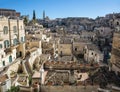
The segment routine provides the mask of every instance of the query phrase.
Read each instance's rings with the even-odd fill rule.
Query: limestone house
[[[9,16],[9,18],[2,16],[0,16],[0,31],[1,29],[0,34],[0,62],[1,60],[0,65],[0,67],[5,66],[9,64],[15,60],[16,58],[20,57],[24,57],[25,55],[25,32],[24,27],[23,20],[18,18],[10,18]]]
[[[64,38],[60,38],[58,48],[58,54],[64,56],[71,56],[72,54],[72,40],[70,39]]]
[[[112,34],[113,30],[109,27],[105,27],[101,26],[102,27],[95,28],[94,31],[96,32],[96,36],[99,37],[110,37]]]
[[[99,51],[98,47],[93,44],[89,44],[85,46],[84,51],[84,60],[88,62],[93,62],[98,63],[102,61],[103,61],[103,54]]]
[[[26,46],[26,56],[30,57],[28,59],[28,60],[32,68],[33,68],[33,64],[36,58],[40,56],[42,53],[41,41],[33,38],[31,38],[30,41],[27,41]],[[29,56],[28,54],[29,52]]]
[[[84,54],[84,48],[87,44],[91,44],[91,41],[89,41],[83,38],[75,38],[73,41],[73,54],[75,55]]]
[[[58,56],[59,56],[58,60],[63,61],[74,61],[73,53],[72,49],[73,47],[72,43],[73,45],[71,38],[70,39],[68,38],[60,38],[58,45]]]
[[[0,78],[0,92],[6,92],[9,88],[10,90],[11,84],[11,78],[10,80],[8,76],[7,75],[7,74],[3,75],[1,75]]]
[[[118,18],[114,20],[115,31],[119,32],[120,30],[120,19]]]
[[[113,70],[117,73],[115,74],[120,74],[120,32],[115,32],[113,38],[112,50],[111,55],[111,61],[110,59],[111,62],[111,66],[112,70]]]
[[[90,31],[91,32],[83,30],[82,32],[81,30],[80,37],[81,38],[83,38],[88,40],[95,39],[93,38],[97,35],[95,33]]]

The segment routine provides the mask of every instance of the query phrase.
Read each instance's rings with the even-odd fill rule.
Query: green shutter
[[[0,48],[2,48],[2,44],[0,44]]]
[[[4,42],[4,48],[10,47],[9,46],[9,41],[7,40],[5,41]]]

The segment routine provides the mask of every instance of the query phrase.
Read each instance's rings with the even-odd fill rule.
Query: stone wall
[[[113,38],[113,42],[112,46],[113,46],[112,50],[111,54],[112,53],[111,57],[112,69],[113,70],[117,73],[118,72],[120,72],[120,33],[118,31],[116,34],[115,32]]]

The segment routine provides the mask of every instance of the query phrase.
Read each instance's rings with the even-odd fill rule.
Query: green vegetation
[[[20,87],[18,86],[10,86],[12,87],[8,90],[6,91],[9,92],[19,92],[20,91]]]
[[[28,22],[28,20],[26,16],[24,19],[24,25],[27,26]]]

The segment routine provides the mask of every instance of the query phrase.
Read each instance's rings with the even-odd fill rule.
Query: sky
[[[83,17],[96,18],[98,16],[105,16],[107,14],[115,12],[113,13],[119,13],[120,11],[120,0],[0,0],[0,8],[14,9],[19,12],[21,12],[21,15],[29,15],[30,18],[32,18],[33,12],[34,9],[35,11],[37,19],[38,18],[42,18],[43,12],[44,9],[47,17],[48,15],[50,19],[58,18],[73,17]]]

